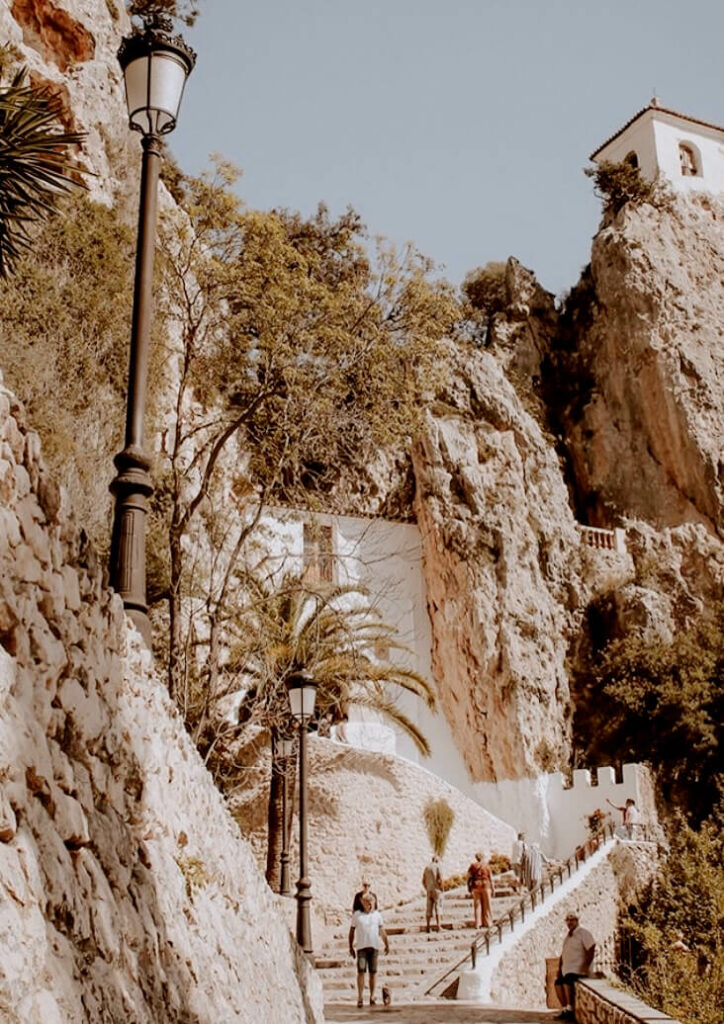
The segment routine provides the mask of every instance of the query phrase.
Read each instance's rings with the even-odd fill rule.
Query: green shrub
[[[647,203],[659,209],[667,209],[671,204],[672,198],[668,189],[657,181],[650,182],[642,176],[640,169],[625,161],[620,163],[603,161],[595,167],[584,169],[584,173],[594,180],[595,192],[603,201],[604,213],[615,215],[628,203],[639,205]]]
[[[720,1024],[724,995],[724,826],[724,806],[720,805],[698,831],[691,829],[680,817],[672,831],[670,851],[655,877],[623,915],[620,924],[622,958],[620,976],[647,1003],[686,1024]]]

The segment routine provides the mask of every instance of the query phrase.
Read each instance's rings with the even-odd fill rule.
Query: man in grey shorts
[[[349,933],[349,945],[350,955],[357,958],[357,992],[358,996],[357,1007],[363,1006],[364,981],[365,972],[369,973],[369,1002],[372,1007],[376,1004],[375,993],[378,953],[381,943],[383,943],[385,954],[389,954],[389,943],[384,927],[381,913],[373,907],[373,901],[370,895],[364,893],[361,897],[362,909],[354,912]]]
[[[437,931],[439,932],[441,927],[440,916],[440,907],[442,899],[442,877],[438,857],[433,855],[430,863],[425,867],[422,877],[422,885],[426,893],[426,932],[430,933],[431,919],[434,913]]]

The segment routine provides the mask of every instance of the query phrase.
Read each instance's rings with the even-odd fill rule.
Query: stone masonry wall
[[[661,1012],[654,1010],[637,998],[601,979],[588,979],[576,985],[576,1019],[579,1024],[639,1024],[655,1020],[657,1024],[679,1024],[676,1020]]]
[[[0,383],[0,1018],[4,1024],[261,1024],[322,1022],[321,989],[291,936],[279,908],[203,766],[133,630],[127,624],[119,599],[103,586],[101,568],[82,531],[74,523],[62,491],[43,469],[37,437],[24,427],[21,407]]]

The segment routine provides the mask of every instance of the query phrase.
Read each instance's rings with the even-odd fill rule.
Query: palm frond
[[[58,121],[57,99],[46,89],[38,89],[25,84],[26,72],[23,68],[15,76],[9,86],[0,87],[0,276],[7,277],[22,253],[32,243],[28,225],[50,214],[55,208],[59,198],[84,185],[76,176],[78,172],[69,151],[71,147],[83,143],[85,133],[64,131]]]

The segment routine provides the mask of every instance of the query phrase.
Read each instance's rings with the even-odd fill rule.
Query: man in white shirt
[[[595,953],[595,943],[593,937],[589,931],[579,926],[579,919],[576,913],[570,913],[565,917],[568,933],[564,940],[559,965],[559,972],[555,984],[564,1007],[557,1019],[575,1021],[575,981],[588,975]]]
[[[363,1006],[364,979],[365,971],[369,972],[369,1001],[371,1006],[375,1005],[375,989],[378,954],[381,942],[384,944],[385,955],[389,954],[389,943],[384,927],[381,913],[373,907],[373,902],[370,894],[362,894],[361,899],[362,909],[354,911],[349,934],[349,945],[350,955],[357,958],[357,990],[358,996],[357,1007]]]

